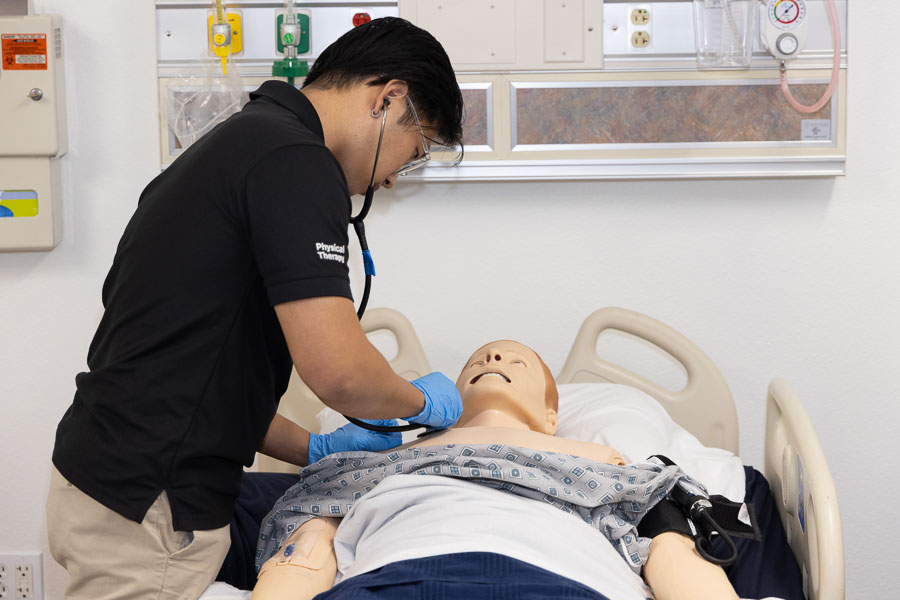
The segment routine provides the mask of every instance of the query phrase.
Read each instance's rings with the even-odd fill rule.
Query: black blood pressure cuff
[[[712,505],[710,510],[713,520],[723,529],[733,536],[750,539],[759,542],[762,538],[753,503],[741,503],[733,502],[720,495],[713,495],[709,498]],[[745,518],[751,523],[740,520],[742,509],[745,514]],[[703,532],[709,537],[710,531]]]
[[[700,497],[686,496],[681,489],[673,489],[670,495],[651,509],[638,524],[639,536],[651,538],[662,533],[670,531],[678,532],[693,538],[698,538],[698,526],[700,536],[707,540],[724,533],[757,541],[762,540],[754,506],[750,503],[733,502],[721,495],[711,495],[703,510],[706,514],[700,517],[698,512],[693,514],[691,506]],[[663,455],[654,455],[649,458],[655,458],[667,466],[675,465],[674,461]],[[691,519],[692,514],[696,519]],[[674,500],[679,499],[680,503]]]
[[[637,526],[639,536],[652,538],[663,533],[673,531],[693,538],[696,533],[691,522],[678,505],[672,499],[666,498],[657,503],[642,519]]]
[[[697,537],[697,527],[700,527],[702,536],[708,538],[719,533],[711,529],[702,521],[696,525],[673,499],[666,498],[650,509],[638,525],[638,536],[652,538],[669,530],[691,537]],[[746,515],[750,522],[749,526],[739,519],[742,505],[738,502],[732,502],[725,497],[716,495],[709,498],[712,505],[710,509],[713,518],[717,524],[731,535],[750,539],[757,542],[762,539],[756,517],[756,512],[751,504],[746,504]]]
[[[693,538],[697,535],[697,526],[701,528],[702,537],[708,538],[719,533],[711,529],[702,521],[696,525],[675,501],[666,498],[653,507],[637,525],[639,536],[651,538],[669,531],[680,533]],[[739,519],[742,504],[733,502],[721,495],[714,495],[709,498],[712,505],[710,509],[712,517],[722,530],[727,531],[730,535],[760,541],[761,535],[753,505],[747,503],[745,507],[747,518],[751,521],[749,525]]]

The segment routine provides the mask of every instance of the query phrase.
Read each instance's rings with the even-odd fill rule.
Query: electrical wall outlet
[[[627,18],[627,42],[626,52],[643,53],[649,53],[653,51],[652,45],[653,39],[653,30],[654,20],[651,13],[652,5],[649,3],[637,3],[625,5],[625,13],[623,16]]]
[[[646,48],[650,43],[650,38],[649,34],[645,31],[638,31],[633,33],[631,39],[632,46],[635,48]]]
[[[18,553],[0,554],[0,600],[43,600],[42,557],[41,552],[27,551]]]
[[[650,11],[646,8],[637,8],[632,11],[631,16],[631,20],[632,24],[639,26],[644,26],[648,24],[650,20]]]
[[[15,592],[15,596],[16,600],[34,600],[34,591],[32,586],[25,582],[17,584]]]

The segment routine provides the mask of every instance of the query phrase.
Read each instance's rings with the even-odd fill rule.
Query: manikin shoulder
[[[608,464],[624,465],[625,461],[617,450],[605,445],[574,440],[527,430],[503,427],[460,427],[424,437],[399,447],[402,449],[447,444],[494,444],[499,443],[524,447],[536,450],[569,454]]]

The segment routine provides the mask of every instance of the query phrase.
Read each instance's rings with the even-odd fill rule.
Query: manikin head
[[[456,383],[463,402],[463,412],[457,425],[463,426],[477,415],[486,411],[495,411],[507,414],[536,432],[553,435],[557,425],[558,393],[555,382],[548,368],[537,353],[525,345],[509,340],[500,340],[484,345],[473,353],[466,363]]]

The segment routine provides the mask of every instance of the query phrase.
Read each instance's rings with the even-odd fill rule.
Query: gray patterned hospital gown
[[[461,478],[520,496],[548,503],[589,523],[608,539],[637,574],[649,555],[650,539],[637,536],[636,525],[644,515],[677,484],[698,495],[707,496],[705,489],[676,466],[664,466],[651,462],[617,466],[566,454],[539,451],[501,444],[450,444],[397,450],[389,453],[345,452],[332,454],[301,470],[299,482],[288,489],[262,523],[256,553],[256,569],[277,552],[291,533],[308,520],[315,517],[344,517],[357,501],[387,477],[397,474],[436,475]]]

